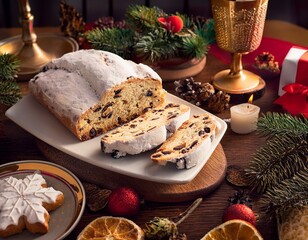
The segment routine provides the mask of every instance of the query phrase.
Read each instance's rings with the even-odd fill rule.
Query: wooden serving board
[[[98,167],[68,155],[38,139],[37,144],[39,148],[48,160],[64,167],[71,171],[83,181],[95,184],[104,188],[110,189],[114,189],[121,186],[129,186],[134,188],[141,196],[144,200],[159,202],[177,202],[193,200],[197,198],[202,197],[210,193],[218,187],[224,178],[227,165],[226,157],[221,144],[218,145],[208,161],[197,176],[190,182],[185,184],[167,184],[148,181],[127,176],[107,170]],[[178,170],[182,172],[186,170]]]

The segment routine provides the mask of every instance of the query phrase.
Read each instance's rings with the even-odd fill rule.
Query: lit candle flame
[[[252,103],[253,101],[253,93],[248,100],[248,103]]]

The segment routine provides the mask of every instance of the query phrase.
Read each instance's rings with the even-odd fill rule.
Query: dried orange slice
[[[89,223],[82,232],[78,236],[77,240],[88,240],[93,239],[106,240],[110,239],[117,240],[144,240],[144,235],[143,230],[136,224],[132,221],[128,219],[120,217],[105,216],[96,219]]]
[[[255,227],[251,224],[245,221],[237,219],[233,220],[230,220],[216,227],[207,233],[201,240],[226,240],[224,239],[233,240],[263,240],[262,236],[260,234]]]

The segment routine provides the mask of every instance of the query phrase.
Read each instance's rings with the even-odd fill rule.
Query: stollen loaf
[[[142,115],[128,123],[109,132],[102,136],[101,143],[101,148],[104,153],[111,153],[112,157],[117,158],[124,156],[128,154],[132,155],[141,153],[154,148],[160,145],[188,119],[190,115],[190,108],[186,105],[167,102],[167,103],[159,106],[148,111]]]
[[[164,102],[166,93],[162,86],[162,81],[158,74],[149,67],[143,64],[137,64],[129,60],[125,60],[119,56],[109,52],[90,49],[92,50],[82,50],[66,54],[60,58],[53,60],[44,67],[40,73],[30,80],[29,87],[31,92],[39,102],[45,106],[73,133],[81,140],[87,140],[95,137],[127,122],[139,116],[149,109],[156,107]]]
[[[206,113],[201,115],[195,115],[181,125],[173,135],[162,144],[156,152],[151,155],[151,160],[160,165],[166,165],[168,161],[175,163],[178,169],[188,169],[193,167],[197,165],[200,161],[204,159],[211,146],[211,142],[214,140],[216,132],[219,131],[220,126],[213,117]]]

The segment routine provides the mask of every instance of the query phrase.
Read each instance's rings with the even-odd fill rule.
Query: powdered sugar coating
[[[175,133],[166,141],[165,141],[155,153],[151,155],[151,159],[155,162],[161,165],[165,165],[169,162],[175,163],[178,169],[187,169],[191,168],[195,166],[204,159],[206,159],[206,154],[211,148],[212,141],[213,141],[217,132],[221,127],[213,117],[208,114],[201,115],[195,115],[181,125]]]
[[[147,151],[160,145],[188,119],[190,115],[190,108],[184,105],[178,105],[170,103],[164,105],[153,109],[145,114],[122,126],[107,133],[106,135],[102,136],[102,150],[106,153],[111,153],[118,150],[117,156],[125,156],[127,153],[132,155]]]
[[[83,77],[95,91],[97,95],[101,98],[107,90],[118,84],[122,83],[130,77],[140,78],[144,78],[148,77],[161,80],[158,74],[145,64],[137,64],[129,60],[126,60],[115,54],[109,52],[91,49],[89,50],[82,50],[66,54],[60,58],[52,61],[46,65],[46,68],[63,69],[69,72],[74,72]]]
[[[72,72],[68,72],[60,69],[56,70],[55,69],[51,69],[46,72],[42,72],[38,74],[36,78],[32,79],[29,84],[30,89],[34,95],[41,95],[44,102],[56,109],[60,117],[66,117],[70,119],[73,123],[77,122],[79,116],[92,106],[98,102],[99,98],[96,94],[94,90],[85,79],[76,73]]]
[[[64,119],[74,128],[81,115],[98,103],[107,91],[113,87],[124,82],[131,77],[143,79],[148,76],[161,82],[161,79],[157,73],[149,67],[143,64],[137,64],[131,61],[126,60],[115,54],[109,52],[90,49],[92,50],[82,50],[65,54],[60,58],[53,60],[45,66],[44,71],[35,76],[29,83],[29,87],[32,94],[44,102],[44,105],[48,106],[52,112],[55,112],[58,118]]]
[[[208,151],[210,150],[211,146],[211,140],[210,138],[206,138],[194,151],[188,153],[185,157],[185,159],[183,158],[176,158],[170,159],[170,163],[171,162],[175,163],[177,168],[180,169],[187,169],[191,168],[195,166],[204,159],[206,159],[206,157],[205,157]],[[204,162],[206,163],[208,160],[208,159]]]
[[[151,131],[146,134],[141,135],[127,141],[115,141],[109,144],[109,143],[104,144],[104,152],[108,153],[112,153],[113,151],[117,150],[117,156],[122,157],[128,155],[126,154],[134,155],[152,149],[160,144],[167,139],[167,131],[165,126],[161,126]]]

